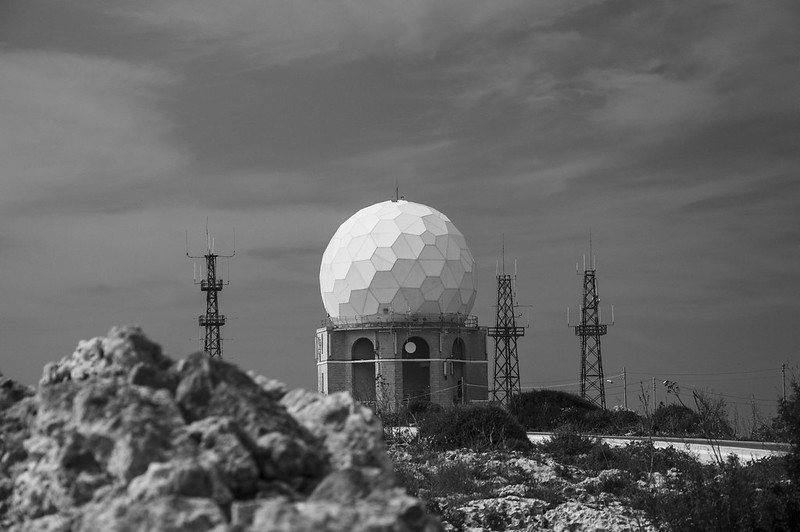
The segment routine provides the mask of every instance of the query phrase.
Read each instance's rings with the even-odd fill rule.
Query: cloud
[[[588,73],[587,77],[593,88],[604,95],[605,104],[590,114],[590,119],[605,122],[608,126],[651,132],[650,140],[655,140],[662,128],[680,125],[686,127],[688,123],[701,123],[715,112],[716,98],[704,82],[695,80],[685,81],[670,79],[658,74],[608,71]]]
[[[115,9],[156,27],[182,30],[187,39],[199,44],[233,44],[260,64],[273,65],[317,57],[348,61],[367,56],[384,55],[434,54],[449,43],[493,25],[523,25],[531,19],[538,23],[550,20],[586,1],[546,1],[533,4],[520,0],[500,0],[488,3],[477,0],[410,0],[399,2],[387,0],[233,0],[223,5],[211,0],[169,0],[157,3],[134,3]],[[521,22],[517,14],[527,15]]]
[[[0,203],[18,208],[57,187],[78,194],[86,187],[97,187],[105,192],[107,201],[113,204],[115,187],[121,184],[161,179],[173,173],[186,162],[185,157],[165,141],[171,126],[157,111],[158,89],[174,82],[174,78],[160,70],[102,58],[55,52],[14,51],[0,53],[0,91],[4,103],[0,110],[0,158],[3,162],[0,173],[4,191]]]

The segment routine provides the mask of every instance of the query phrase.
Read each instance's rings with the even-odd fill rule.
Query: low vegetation
[[[428,413],[420,418],[418,425],[419,436],[431,450],[445,450],[461,448],[469,448],[477,451],[498,450],[525,450],[531,447],[525,429],[516,418],[504,409],[496,406],[479,406],[468,405]]]
[[[534,392],[516,397],[509,411],[489,406],[471,406],[448,409],[424,409],[415,415],[418,432],[414,438],[391,445],[397,478],[411,494],[424,499],[432,510],[442,516],[448,531],[480,526],[490,530],[523,530],[527,528],[550,528],[558,507],[584,503],[597,508],[628,508],[624,516],[631,530],[718,531],[763,531],[800,530],[800,385],[793,383],[791,396],[782,403],[770,430],[783,436],[793,447],[790,455],[744,463],[734,458],[720,459],[712,464],[702,464],[690,454],[671,448],[659,449],[647,440],[612,448],[590,434],[615,433],[662,433],[709,438],[730,435],[730,426],[717,405],[696,400],[696,410],[682,404],[662,405],[647,419],[630,412],[604,412],[572,396],[558,392]],[[554,435],[539,445],[526,444],[525,429],[554,431]],[[512,493],[511,502],[497,502]],[[480,507],[482,512],[477,518],[473,509]]]

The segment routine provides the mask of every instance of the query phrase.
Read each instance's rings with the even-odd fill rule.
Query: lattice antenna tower
[[[235,256],[235,230],[233,252],[229,255],[216,254],[215,249],[215,240],[210,235],[206,224],[206,241],[207,245],[206,254],[202,256],[193,256],[189,254],[188,245],[188,231],[187,235],[187,248],[186,253],[187,257],[197,259],[205,259],[205,279],[197,280],[197,262],[194,266],[194,283],[200,285],[201,292],[206,292],[206,312],[198,317],[199,327],[204,328],[203,343],[203,350],[210,357],[223,357],[223,348],[220,328],[226,324],[226,316],[219,313],[219,294],[225,285],[230,285],[230,281],[225,282],[221,277],[217,279],[217,258],[229,258]]]
[[[496,273],[497,287],[496,326],[488,328],[488,336],[495,338],[495,356],[493,392],[493,399],[504,407],[508,406],[513,395],[521,394],[517,346],[517,339],[524,335],[525,327],[517,325],[517,307],[515,303],[516,291],[516,260],[514,268],[514,275],[506,274],[505,267],[504,237],[503,239],[502,260],[502,270],[498,265]]]
[[[589,241],[589,264],[587,268],[586,256],[583,257],[583,298],[581,308],[581,319],[580,324],[574,326],[570,325],[570,319],[569,308],[567,308],[567,325],[574,327],[575,333],[580,339],[581,352],[580,375],[581,397],[602,408],[606,408],[601,346],[601,336],[607,334],[607,325],[602,323],[596,277],[595,260],[592,249],[592,241],[590,232]],[[612,306],[612,324],[614,323],[614,307]],[[576,264],[576,274],[580,275],[577,262]]]

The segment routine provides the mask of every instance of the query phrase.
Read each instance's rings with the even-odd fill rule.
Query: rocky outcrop
[[[417,488],[419,496],[428,500],[441,516],[446,530],[450,532],[533,531],[578,532],[629,531],[655,532],[655,528],[642,511],[634,510],[623,499],[606,490],[617,491],[622,484],[635,484],[624,471],[613,469],[603,470],[594,475],[568,466],[564,466],[541,454],[500,451],[477,452],[467,449],[439,453],[434,456],[427,454],[415,455],[399,444],[389,449],[399,475],[405,476],[407,485]],[[440,482],[448,481],[448,486],[434,492],[427,492],[428,487]]]
[[[234,365],[198,354],[176,362],[168,357],[136,327],[113,328],[107,337],[81,342],[73,355],[46,366],[36,394],[6,380],[0,381],[0,426],[3,430],[0,466],[0,528],[18,531],[173,530],[213,531],[304,530],[437,531],[442,525],[425,511],[423,504],[396,487],[379,420],[347,394],[322,395],[300,390],[289,391],[278,382],[246,374]]]
[[[612,531],[627,531],[631,532],[645,530],[650,531],[654,530],[651,524],[642,515],[615,501],[604,504],[588,504],[572,500],[574,501],[567,501],[546,513],[543,520],[544,524],[549,524],[554,532],[587,532]]]
[[[24,444],[30,435],[29,422],[35,414],[35,407],[33,399],[34,390],[4,377],[0,373],[0,516],[8,512],[8,499],[13,491],[13,480],[20,469],[19,465],[27,458],[27,452]]]

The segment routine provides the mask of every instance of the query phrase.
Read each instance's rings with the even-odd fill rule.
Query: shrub
[[[781,401],[778,412],[778,424],[786,439],[791,444],[791,450],[787,458],[787,470],[790,477],[796,484],[800,484],[800,383],[794,381],[791,385],[792,391],[791,395],[786,399]]]
[[[696,466],[680,470],[680,474],[669,482],[672,489],[648,493],[640,491],[640,497],[634,502],[636,506],[645,510],[656,525],[664,524],[669,530],[694,531],[716,531],[725,532],[759,530],[797,530],[800,525],[800,508],[798,504],[797,489],[790,484],[772,479],[764,481],[756,467],[743,465],[733,458],[717,466]]]
[[[612,433],[615,434],[641,433],[643,430],[643,422],[641,417],[633,411],[620,409],[622,410],[613,410],[608,412],[610,415],[608,428],[612,429]]]
[[[687,452],[672,447],[656,448],[651,441],[638,441],[627,444],[624,448],[614,449],[616,457],[615,467],[627,471],[636,477],[655,472],[664,474],[673,469],[685,471],[694,468],[702,467],[696,458]]]
[[[407,403],[406,409],[407,413],[415,417],[421,416],[433,412],[441,412],[442,408],[439,404],[424,400],[413,400]]]
[[[615,411],[602,409],[579,396],[562,391],[546,390],[538,390],[518,395],[513,397],[508,410],[529,430],[540,431],[552,431],[560,427],[569,430],[602,434],[623,434],[642,431],[642,420],[635,412],[626,410]]]
[[[480,405],[457,406],[440,411],[430,412],[420,419],[418,428],[420,437],[436,450],[449,450],[461,448],[469,448],[479,451],[499,449],[514,450],[526,450],[531,448],[531,444],[527,437],[525,430],[514,417],[501,407]]]
[[[689,408],[683,405],[673,404],[665,405],[661,404],[656,410],[653,416],[653,428],[655,432],[665,434],[684,436],[693,436],[700,433],[700,416],[695,412]]]
[[[712,393],[697,390],[692,392],[692,394],[700,420],[699,426],[701,435],[710,439],[725,438],[729,438],[734,435],[734,431],[729,422],[726,401],[720,396],[716,396]]]
[[[513,396],[508,409],[526,429],[537,431],[550,431],[567,422],[573,422],[576,426],[581,425],[586,412],[601,411],[598,407],[576,395],[561,391],[549,390],[536,390]]]
[[[601,445],[598,439],[589,437],[579,433],[565,430],[561,430],[556,432],[550,437],[541,442],[536,446],[543,452],[549,454],[557,460],[573,463],[575,457],[586,454]]]

